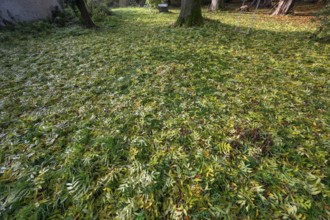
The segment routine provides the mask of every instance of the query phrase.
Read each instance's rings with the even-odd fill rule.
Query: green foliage
[[[109,16],[113,14],[112,13],[110,7],[109,7],[111,3],[110,1],[102,0],[88,0],[90,1],[86,1],[87,6],[93,18],[93,20],[97,22],[100,21],[105,20],[103,19]]]
[[[161,0],[146,0],[146,5],[147,5],[151,7],[156,8],[158,7],[158,4],[165,3]]]
[[[330,117],[329,45],[312,42],[307,38],[313,30],[311,25],[289,18],[277,19],[258,15],[259,21],[249,36],[233,32],[238,17],[230,13],[204,13],[207,19],[203,28],[174,28],[170,26],[178,16],[178,11],[168,14],[159,14],[153,11],[127,8],[114,10],[114,16],[103,22],[112,29],[88,30],[73,25],[66,28],[51,27],[47,34],[26,33],[23,37],[15,38],[21,31],[1,31],[0,36],[9,40],[0,44],[0,219],[181,219],[188,215],[190,219],[328,219],[330,202],[329,175]],[[243,15],[242,28],[249,26],[249,15]]]
[[[23,33],[29,32],[41,34],[49,34],[54,26],[61,27],[73,25],[75,25],[80,22],[80,17],[79,12],[74,2],[75,1],[70,1],[64,0],[62,6],[63,4],[63,10],[58,10],[60,9],[56,7],[52,12],[52,16],[50,18],[43,20],[31,22],[26,22],[20,23],[10,26],[6,26],[6,29],[13,29]]]
[[[317,30],[313,35],[317,38],[321,39],[325,39],[330,40],[330,4],[328,4],[317,13],[316,16],[317,19],[314,20],[319,23],[319,27]]]

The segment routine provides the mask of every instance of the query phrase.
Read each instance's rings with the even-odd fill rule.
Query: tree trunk
[[[273,13],[272,16],[281,15],[285,15],[289,13],[291,11],[292,11],[294,6],[295,0],[280,0],[277,7]]]
[[[203,24],[203,19],[201,9],[201,0],[182,0],[180,14],[176,22],[176,26],[188,26],[186,27],[194,26],[198,26]]]
[[[97,27],[92,20],[88,11],[85,4],[84,0],[75,0],[77,6],[80,12],[82,18],[86,27],[91,28],[95,28]]]
[[[224,8],[224,0],[212,0],[211,3],[209,10],[211,11],[224,10],[225,6]]]

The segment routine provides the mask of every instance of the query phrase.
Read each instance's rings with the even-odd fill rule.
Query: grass
[[[208,19],[202,28],[175,28],[171,26],[179,15],[177,9],[168,14],[160,14],[144,9],[127,8],[114,10],[114,15],[99,22],[101,30],[86,30],[73,25],[65,28],[48,27],[45,32],[28,29],[0,32],[0,98],[0,138],[0,218],[5,219],[235,219],[329,219],[330,206],[329,152],[330,142],[330,84],[329,45],[308,39],[315,27],[298,17],[274,18],[259,14],[249,36],[232,31],[237,27],[246,28],[250,22],[246,14],[240,21],[234,13],[203,13]]]

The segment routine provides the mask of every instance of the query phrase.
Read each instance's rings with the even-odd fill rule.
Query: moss
[[[189,16],[186,18],[179,18],[176,23],[175,26],[184,26],[186,27],[199,26],[203,25],[203,19],[202,17],[197,19],[196,20],[195,16]]]
[[[183,15],[180,14],[179,18],[177,20],[175,25],[178,26],[184,26],[188,27],[195,26],[199,26],[203,25],[203,19],[201,9],[201,1],[199,0],[193,0],[193,4],[190,15],[187,16]]]

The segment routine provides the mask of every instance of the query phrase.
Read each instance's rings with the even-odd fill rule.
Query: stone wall
[[[0,26],[5,26],[6,22],[13,23],[43,19],[51,17],[53,10],[57,7],[61,8],[59,0],[0,0]]]

